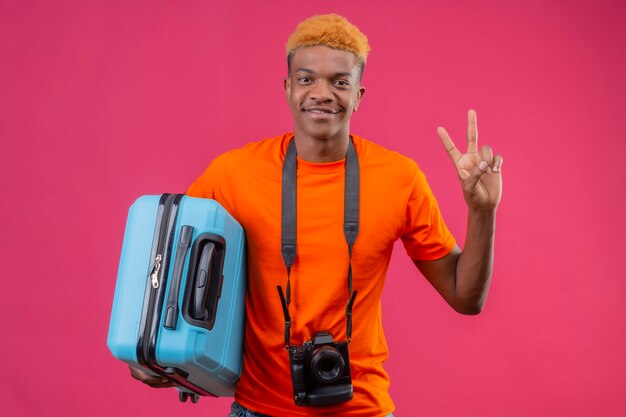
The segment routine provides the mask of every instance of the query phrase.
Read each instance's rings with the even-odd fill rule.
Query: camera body
[[[353,396],[348,349],[348,342],[334,342],[329,332],[316,332],[312,338],[301,345],[288,347],[295,403],[299,406],[322,406],[336,404],[350,400]]]

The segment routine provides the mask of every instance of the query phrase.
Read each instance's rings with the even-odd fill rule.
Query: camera
[[[341,342],[335,343],[330,333],[326,332],[316,332],[311,340],[305,342],[300,346],[288,346],[295,404],[299,406],[322,406],[340,403],[353,399],[353,388],[351,380],[348,350],[348,342]]]

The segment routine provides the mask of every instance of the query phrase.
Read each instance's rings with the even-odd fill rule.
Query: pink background
[[[174,392],[150,389],[131,379],[125,366],[110,355],[105,343],[127,208],[139,195],[182,191],[218,153],[291,129],[291,118],[281,90],[286,69],[283,45],[298,21],[313,14],[335,11],[347,16],[369,36],[372,50],[363,81],[368,90],[359,112],[353,118],[353,131],[414,158],[426,172],[449,226],[461,242],[464,238],[466,211],[455,173],[437,138],[436,126],[444,125],[463,150],[467,108],[477,109],[481,143],[487,143],[504,156],[504,197],[498,213],[496,262],[492,287],[483,314],[472,318],[456,314],[417,272],[398,245],[390,270],[383,301],[384,319],[391,355],[387,364],[398,416],[626,416],[626,270],[623,238],[626,228],[623,120],[626,113],[626,3],[619,1],[506,1],[460,2],[327,1],[303,2],[27,1],[0,0],[0,78],[1,260],[0,413],[9,416],[226,416],[231,399],[203,399],[198,405],[180,404]]]

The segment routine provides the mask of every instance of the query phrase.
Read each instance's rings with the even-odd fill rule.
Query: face
[[[296,137],[320,140],[331,140],[337,138],[347,138],[349,134],[349,123],[352,112],[356,110],[365,92],[365,88],[359,84],[359,69],[356,58],[352,53],[334,49],[324,46],[313,47],[302,47],[296,50],[291,63],[291,71],[285,82],[285,92],[294,120],[294,132]]]

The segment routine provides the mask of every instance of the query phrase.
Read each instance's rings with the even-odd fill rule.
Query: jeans
[[[233,402],[231,407],[231,411],[227,417],[272,417],[267,415],[254,412],[242,406],[238,402]],[[390,414],[385,417],[394,417]]]

